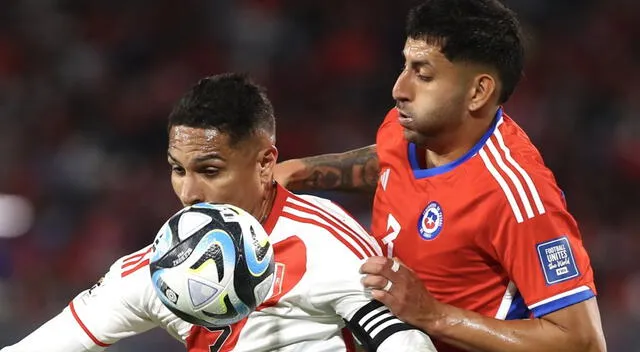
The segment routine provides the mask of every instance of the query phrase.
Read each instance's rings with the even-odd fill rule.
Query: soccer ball
[[[274,260],[273,249],[269,242],[267,233],[253,216],[240,208],[226,204],[199,203],[185,208],[174,215],[165,223],[159,231],[154,242],[150,265],[152,283],[159,298],[167,308],[180,318],[190,323],[207,327],[220,327],[235,323],[245,318],[265,300],[271,288],[274,278]]]

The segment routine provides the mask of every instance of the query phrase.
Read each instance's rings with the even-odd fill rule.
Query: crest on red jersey
[[[443,212],[441,207],[438,202],[432,201],[426,207],[422,213],[418,221],[418,230],[421,237],[426,240],[432,240],[436,238],[442,230],[443,224]]]

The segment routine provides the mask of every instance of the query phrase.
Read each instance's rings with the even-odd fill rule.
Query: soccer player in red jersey
[[[389,112],[379,128],[375,145],[343,153],[289,160],[276,166],[276,179],[292,189],[347,189],[376,190],[373,206],[372,231],[388,257],[371,257],[362,267],[364,285],[372,289],[373,297],[386,304],[394,314],[439,340],[438,351],[606,351],[597,302],[592,269],[577,224],[567,209],[563,195],[539,153],[522,129],[503,111],[502,104],[508,100],[521,76],[524,54],[521,32],[515,15],[497,0],[428,0],[411,9],[407,22],[407,37],[403,52],[405,63],[392,91],[396,106]]]

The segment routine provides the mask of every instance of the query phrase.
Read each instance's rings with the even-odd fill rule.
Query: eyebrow
[[[410,61],[410,66],[413,68],[419,68],[427,66],[431,68],[435,68],[434,67],[430,61],[426,60],[416,60],[414,61]]]
[[[216,152],[212,152],[212,153],[205,154],[197,157],[193,159],[193,163],[200,163],[206,161],[215,159],[218,160],[224,161],[224,159],[217,153]],[[180,162],[173,156],[172,156],[170,152],[166,152],[169,159],[178,164],[180,164]]]
[[[410,63],[411,67],[415,68],[419,68],[423,66],[428,66],[433,68],[435,66],[428,59],[410,60],[408,60],[406,56],[404,51],[402,51],[401,54],[403,58],[405,61]]]

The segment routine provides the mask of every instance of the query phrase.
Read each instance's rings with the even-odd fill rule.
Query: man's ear
[[[470,111],[477,111],[481,109],[486,106],[497,92],[497,82],[492,75],[488,74],[480,74],[474,78],[474,81],[471,92],[471,99],[468,107]]]
[[[265,148],[260,151],[258,157],[259,158],[260,176],[262,183],[266,184],[272,182],[273,178],[273,170],[277,162],[278,150],[275,145],[271,145],[267,148]]]

